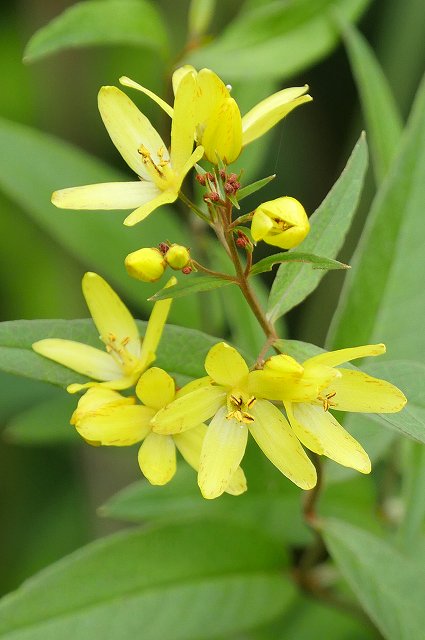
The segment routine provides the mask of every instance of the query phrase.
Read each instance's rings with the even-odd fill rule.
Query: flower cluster
[[[216,498],[225,492],[235,495],[243,493],[248,486],[241,466],[249,434],[279,471],[302,489],[312,489],[317,481],[316,468],[305,449],[366,474],[371,470],[370,458],[359,443],[342,427],[330,410],[387,413],[400,411],[407,401],[402,392],[390,383],[372,377],[352,367],[339,366],[354,359],[385,353],[384,344],[369,345],[321,353],[301,363],[282,352],[263,361],[261,354],[251,368],[239,352],[224,342],[218,342],[207,353],[204,365],[206,375],[179,388],[166,370],[153,365],[173,297],[174,275],[166,285],[168,290],[154,306],[143,339],[129,310],[102,277],[90,272],[83,277],[83,293],[105,349],[56,338],[37,341],[33,346],[36,352],[90,378],[90,382],[69,384],[69,393],[83,391],[70,422],[88,444],[111,446],[140,445],[137,457],[141,471],[152,484],[163,485],[171,480],[176,470],[176,451],[197,471],[199,488],[206,499]],[[288,195],[261,204],[253,211],[235,218],[232,213],[244,196],[254,192],[266,183],[242,186],[242,175],[227,169],[247,144],[260,137],[296,107],[311,100],[306,87],[285,89],[267,98],[243,116],[229,89],[213,71],[185,66],[173,74],[174,106],[128,78],[121,78],[121,84],[149,95],[171,118],[170,150],[146,117],[122,91],[115,87],[103,87],[99,93],[99,110],[112,141],[139,179],[134,182],[100,184],[64,189],[53,194],[52,200],[58,207],[76,209],[133,209],[124,224],[133,226],[163,204],[180,199],[213,229],[235,266],[235,276],[215,272],[195,260],[187,247],[164,241],[156,247],[144,247],[126,256],[125,265],[129,275],[145,282],[156,282],[168,268],[187,274],[198,270],[238,285],[267,335],[266,349],[272,345],[277,352],[277,334],[255,299],[247,278],[251,275],[253,246],[260,240],[282,249],[292,249],[301,243],[310,230],[308,217],[301,203]],[[180,191],[184,178],[196,166],[198,184],[204,189],[199,207]],[[213,164],[207,171],[199,164],[202,160]]]

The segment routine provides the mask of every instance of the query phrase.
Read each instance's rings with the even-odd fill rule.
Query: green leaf
[[[280,252],[267,257],[254,264],[252,269],[250,275],[255,275],[271,270],[274,265],[281,263],[304,263],[311,264],[314,269],[322,269],[326,270],[341,269],[349,269],[350,266],[332,259],[319,256],[310,253],[300,252],[288,252]]]
[[[425,304],[425,291],[423,285],[423,276],[420,266],[423,261],[423,239],[425,235],[425,218],[423,214],[423,204],[425,200],[425,80],[419,89],[403,139],[402,147],[373,203],[368,221],[352,262],[352,269],[346,279],[340,304],[335,315],[327,342],[334,348],[372,342],[387,342],[390,359],[407,359],[418,360],[418,354],[425,354],[425,333],[422,329]]]
[[[346,235],[348,231],[360,197],[367,166],[367,144],[363,134],[356,145],[343,172],[325,199],[310,219],[311,229],[309,234],[299,247],[301,251],[309,252],[331,258],[335,258],[342,247]],[[282,265],[277,272],[269,297],[268,316],[273,321],[304,300],[318,285],[324,274],[313,270],[305,265]]]
[[[381,539],[343,522],[329,520],[322,523],[322,531],[327,547],[345,578],[365,610],[387,640],[422,640],[425,626],[425,610],[423,604],[423,586],[425,579],[424,565],[400,554],[398,550]]]
[[[148,48],[164,56],[168,49],[168,41],[167,32],[160,14],[152,3],[141,0],[90,0],[75,4],[69,8],[35,33],[27,44],[24,55],[24,62],[33,62],[68,48],[76,48],[95,45],[127,45]]]
[[[25,583],[18,591],[4,599],[0,607],[0,638],[7,640],[75,640],[90,640],[100,637],[110,640],[138,637],[142,631],[144,640],[194,640],[241,632],[269,621],[284,611],[293,598],[294,590],[289,580],[281,571],[283,559],[280,545],[257,530],[222,523],[200,522],[195,523],[124,532],[93,543],[64,559]]]
[[[78,341],[97,347],[103,348],[92,320],[19,320],[0,323],[0,370],[65,387],[72,382],[83,382],[88,379],[32,351],[33,342],[45,338],[60,338]],[[171,325],[166,325],[157,354],[156,366],[163,367],[182,384],[190,379],[205,376],[204,363],[207,351],[220,340],[199,331]],[[144,336],[146,322],[137,321],[141,336]]]
[[[425,517],[425,447],[413,442],[406,442],[406,449],[403,462],[402,495],[404,506],[403,518],[397,533],[397,537],[400,547],[408,553],[415,550],[417,541],[423,534],[423,528]]]
[[[54,393],[51,397],[36,404],[31,408],[16,415],[7,423],[3,437],[14,444],[34,446],[42,446],[66,443],[78,443],[79,439],[75,429],[70,426],[70,418],[75,408],[76,400],[61,390]]]
[[[405,394],[408,400],[407,404],[402,411],[392,414],[379,414],[379,419],[381,423],[412,439],[425,444],[425,390],[423,382],[425,378],[425,364],[406,361],[380,361],[369,363],[361,367],[370,375],[390,381],[401,389]]]
[[[256,192],[265,186],[277,176],[274,174],[254,182],[246,186],[241,188],[237,193],[237,197],[238,201],[240,201]]]
[[[403,128],[401,117],[387,80],[372,49],[363,36],[345,20],[341,19],[340,23],[345,44],[361,100],[370,145],[374,171],[377,183],[381,183],[385,176],[397,151]]]
[[[229,285],[230,284],[235,284],[235,281],[214,276],[193,276],[195,277],[188,276],[185,280],[181,281],[172,287],[166,287],[162,289],[149,298],[150,301],[154,302],[165,299],[172,298],[180,298],[195,293],[207,291]]]
[[[348,21],[356,21],[368,5],[368,0],[297,0],[288,4],[277,0],[240,14],[212,44],[189,53],[185,61],[199,68],[205,66],[214,68],[215,72],[229,80],[261,78],[285,79],[304,70],[331,52],[338,42],[339,34],[332,18],[331,10],[335,5]]]
[[[125,176],[111,169],[100,161],[64,142],[30,128],[0,118],[0,146],[3,150],[0,159],[0,187],[14,202],[18,203],[35,222],[46,230],[67,251],[71,253],[91,270],[97,271],[139,307],[150,310],[151,306],[145,299],[155,290],[153,285],[138,282],[130,278],[122,265],[126,255],[140,247],[140,237],[137,232],[121,225],[125,214],[114,212],[62,211],[50,204],[51,193],[54,189],[93,183],[126,180]],[[174,243],[187,244],[188,238],[176,216],[169,209],[163,207],[144,221],[142,229],[144,246],[154,246],[164,239],[164,232]],[[199,317],[198,301],[194,298],[181,306],[174,304],[170,316],[178,323],[196,325]]]

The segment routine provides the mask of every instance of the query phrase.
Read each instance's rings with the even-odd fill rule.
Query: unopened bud
[[[187,266],[182,269],[182,273],[186,275],[190,274],[192,272],[192,268],[189,266]]]
[[[251,231],[253,239],[256,241],[262,240],[271,245],[286,249],[290,249],[300,244],[308,234],[310,227],[307,215],[303,207],[299,201],[294,198],[285,196],[262,204],[256,210],[252,220]]]
[[[165,256],[165,260],[170,267],[175,270],[179,270],[183,269],[187,267],[190,261],[190,254],[189,250],[185,247],[177,244],[173,244],[169,249]]]
[[[201,174],[197,174],[196,177],[196,179],[200,185],[205,186],[206,184],[206,180],[205,175]]]
[[[139,280],[146,282],[155,282],[163,275],[166,265],[163,254],[157,248],[143,248],[129,254],[125,260],[125,266],[130,276]]]
[[[236,245],[241,248],[245,248],[250,244],[250,240],[246,234],[239,230],[237,232],[238,236],[236,240]]]

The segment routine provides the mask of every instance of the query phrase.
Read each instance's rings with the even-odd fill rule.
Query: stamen
[[[324,411],[328,411],[330,407],[335,407],[337,403],[331,402],[331,399],[335,397],[336,395],[336,391],[329,393],[324,397],[320,394],[317,398],[321,403],[322,401]]]

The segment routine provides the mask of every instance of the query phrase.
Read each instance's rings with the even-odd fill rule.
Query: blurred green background
[[[6,429],[17,414],[56,392],[37,382],[0,374],[0,420],[6,430],[0,442],[0,501],[3,525],[0,530],[1,565],[0,590],[4,593],[16,587],[24,578],[90,540],[119,526],[115,522],[96,518],[96,510],[111,494],[140,477],[133,450],[92,449],[79,443],[70,431],[68,445],[24,446],[11,442]],[[63,139],[100,158],[123,174],[126,167],[108,138],[96,108],[96,95],[102,84],[116,84],[120,75],[128,75],[162,95],[169,93],[169,64],[148,48],[116,46],[69,50],[28,65],[22,62],[24,47],[33,33],[72,3],[61,0],[21,0],[2,4],[0,26],[0,73],[2,80],[0,116]],[[335,182],[364,124],[345,49],[340,44],[329,57],[282,82],[234,84],[234,95],[248,107],[280,87],[308,83],[315,102],[300,109],[268,135],[265,146],[247,156],[254,178],[277,172],[279,177],[267,190],[267,199],[285,194],[296,196],[310,213],[315,209]],[[2,232],[0,236],[0,266],[1,320],[44,318],[74,318],[87,316],[79,285],[84,272],[94,266],[66,246],[66,239],[61,243],[6,190],[0,189]],[[360,29],[371,43],[386,74],[403,116],[408,114],[415,90],[423,73],[425,12],[422,0],[374,0],[361,20]],[[308,300],[288,314],[287,336],[323,345],[344,277],[340,272],[330,272]],[[214,294],[205,294],[188,309],[178,304],[173,316],[174,322],[196,327],[216,335],[229,335],[229,327]],[[178,60],[185,42],[188,2],[162,2],[154,3],[163,14],[170,33],[173,59]],[[375,187],[371,170],[359,212],[340,258],[348,262],[362,229]],[[219,33],[238,11],[261,2],[219,0],[210,33]],[[155,105],[141,95],[131,96],[162,132],[168,124]],[[28,202],[32,197],[31,170],[15,174],[15,188]],[[123,292],[132,309],[145,319],[147,305]],[[142,226],[131,231],[134,248],[145,244]],[[62,415],[57,417],[57,428],[67,428]],[[61,216],[86,215],[56,211],[59,224]],[[182,216],[175,225],[183,232]],[[16,159],[26,150],[15,148]],[[114,217],[115,213],[101,213],[97,216]],[[154,241],[163,240],[158,229]],[[62,184],[58,175],[58,188],[72,185]],[[56,166],[47,168],[54,177]],[[192,234],[201,233],[195,224]],[[208,240],[202,239],[208,254]],[[164,234],[170,234],[164,221]],[[114,220],[118,227],[120,214]]]

